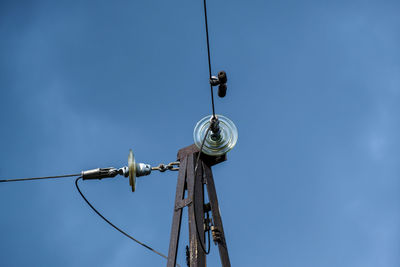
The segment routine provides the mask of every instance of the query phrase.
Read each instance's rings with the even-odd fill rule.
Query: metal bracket
[[[178,202],[177,203],[175,207],[175,210],[181,209],[191,204],[192,202],[192,198],[190,197],[186,197],[188,198],[183,199]]]
[[[215,244],[223,242],[222,241],[223,233],[221,233],[221,232],[217,227],[212,225],[211,228],[213,240]]]

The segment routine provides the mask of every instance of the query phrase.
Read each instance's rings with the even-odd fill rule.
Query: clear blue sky
[[[228,155],[228,161],[215,167],[214,173],[232,266],[315,267],[399,267],[400,261],[400,1],[214,1],[208,0],[211,47],[214,73],[224,69],[229,79],[227,98],[216,100],[216,112],[233,119],[239,131],[238,145]],[[65,174],[98,167],[120,167],[126,165],[129,148],[134,150],[137,160],[155,165],[175,161],[177,150],[193,143],[192,131],[197,121],[211,113],[202,0],[143,1],[0,1],[0,178],[9,178]],[[89,209],[75,190],[73,179],[0,184],[0,266],[164,266],[166,261],[129,240],[111,228]],[[165,253],[168,248],[177,173],[156,173],[138,180],[136,193],[131,193],[126,178],[83,182],[82,189],[95,206],[116,224],[140,240]],[[178,263],[184,265],[184,247],[187,243],[187,221],[184,220]],[[218,250],[213,245],[208,266],[219,266]]]

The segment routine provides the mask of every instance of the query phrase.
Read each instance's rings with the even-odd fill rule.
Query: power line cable
[[[8,182],[25,181],[35,180],[50,179],[62,178],[73,177],[79,176],[82,174],[71,174],[67,175],[53,176],[41,177],[37,177],[25,178],[7,179],[0,180],[0,182]]]
[[[78,177],[75,181],[75,185],[78,191],[81,196],[85,201],[92,209],[97,215],[98,215],[105,221],[115,229],[121,233],[135,242],[146,248],[162,257],[167,260],[168,260],[168,257],[160,252],[141,242],[125,232],[115,225],[101,214],[87,199],[83,194],[80,189],[78,183],[79,180],[83,178],[82,177]],[[178,264],[175,264],[179,267],[182,267]]]
[[[195,202],[196,183],[196,179],[197,175],[196,176],[199,161],[205,141],[210,130],[212,125],[210,122],[210,125],[207,130],[201,144],[199,153],[198,154],[194,170],[194,178],[193,195],[193,199],[192,204],[193,202],[193,207],[194,211],[196,211],[195,204],[196,200]],[[206,250],[204,245],[200,238],[200,234],[198,228],[197,217],[195,213],[194,217],[194,221],[196,230],[197,237],[199,241],[201,247],[204,253],[207,255],[210,253],[210,234],[208,230],[208,249]],[[203,174],[204,172],[204,167],[202,164],[203,170]]]
[[[211,128],[211,122],[210,125],[206,131],[205,135],[202,141],[199,152],[197,158],[194,171],[196,173],[197,170],[200,157],[205,141],[209,132]]]
[[[211,59],[210,52],[209,38],[208,25],[207,13],[207,9],[206,0],[204,0],[203,4],[204,8],[205,27],[206,33],[207,48],[208,58],[209,77],[210,81],[212,77]],[[210,83],[211,95],[212,109],[213,117],[215,117],[215,113],[214,98],[213,91],[213,87]]]

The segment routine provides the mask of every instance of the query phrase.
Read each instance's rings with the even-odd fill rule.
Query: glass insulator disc
[[[216,115],[219,121],[220,132],[220,136],[217,140],[213,140],[212,135],[212,130],[208,131],[208,133],[203,146],[202,152],[208,155],[215,156],[219,156],[225,154],[233,148],[236,144],[238,137],[238,133],[237,129],[235,125],[231,120],[224,116],[220,115]],[[197,147],[200,148],[208,128],[210,127],[212,115],[209,115],[200,120],[196,125],[193,133],[194,141]]]

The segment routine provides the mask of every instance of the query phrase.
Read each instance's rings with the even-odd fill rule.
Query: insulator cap
[[[213,115],[209,115],[200,120],[196,125],[193,134],[195,144],[198,148],[202,148],[202,153],[212,156],[221,156],[225,154],[232,149],[235,145],[237,141],[238,135],[237,129],[233,122],[227,118],[221,115],[217,115],[219,123],[219,131],[218,136],[213,133],[208,131],[209,127],[212,122]]]

